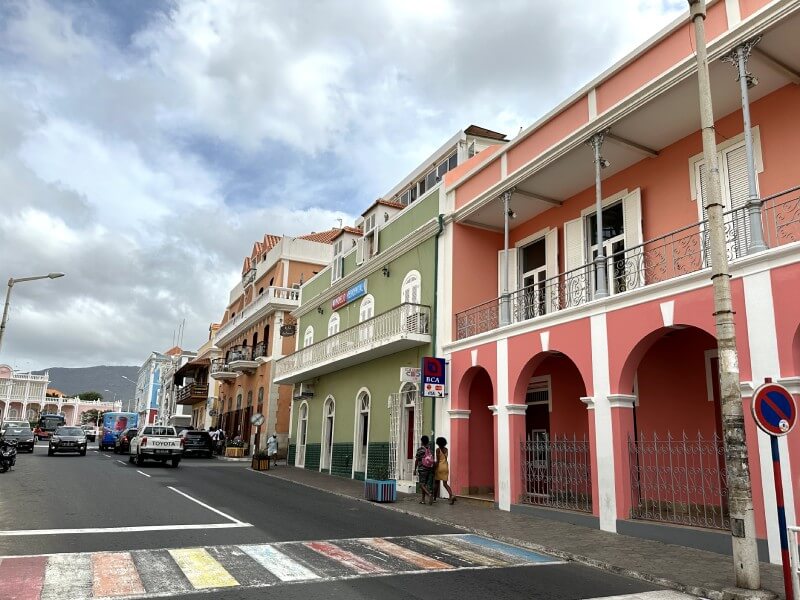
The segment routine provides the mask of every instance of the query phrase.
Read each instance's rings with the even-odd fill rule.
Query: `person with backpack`
[[[418,476],[419,482],[422,492],[421,504],[426,504],[426,497],[429,498],[428,504],[432,505],[434,500],[433,493],[433,489],[435,462],[434,457],[429,446],[429,438],[426,434],[421,437],[421,446],[416,450],[414,468]]]

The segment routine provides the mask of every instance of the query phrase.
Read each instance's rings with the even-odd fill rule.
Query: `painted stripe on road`
[[[57,535],[74,534],[97,533],[122,533],[156,531],[195,530],[254,527],[250,523],[234,522],[231,523],[193,524],[181,525],[163,525],[96,528],[52,529],[0,531],[0,537],[13,537],[37,535]]]
[[[388,554],[395,556],[417,567],[428,570],[444,570],[453,568],[451,565],[401,546],[382,538],[369,538],[358,540],[364,544],[370,546]]]
[[[108,552],[104,553],[97,553],[92,555],[93,584],[93,593],[95,597],[104,597],[125,596],[141,594],[145,591],[130,554],[126,552]]]
[[[553,562],[553,558],[522,548],[473,534],[454,535],[452,538],[495,551],[503,555],[507,555],[526,562],[536,563],[543,562]]]
[[[215,513],[235,523],[242,524],[242,521],[239,520],[187,494],[181,491],[176,488],[171,486],[167,486],[167,488],[179,494],[205,508],[210,511]]]
[[[140,470],[137,470],[136,472],[148,478],[152,477],[151,476],[150,474],[145,473]]]
[[[168,551],[195,589],[202,589],[238,586],[239,582],[235,579],[203,548],[191,548],[189,549],[172,549]]]
[[[479,566],[489,566],[500,567],[507,566],[517,563],[512,559],[505,560],[480,552],[476,547],[476,550],[472,550],[465,546],[460,546],[448,537],[442,536],[419,536],[420,541],[433,547],[440,547],[452,555],[459,556]]]
[[[262,587],[272,585],[279,581],[277,577],[265,569],[250,556],[237,546],[221,546],[207,548],[208,552],[239,582],[241,586],[254,587]]]
[[[45,569],[48,558],[40,556],[17,558],[13,557],[0,559],[0,598],[7,600],[39,600],[44,582]]]
[[[383,568],[364,559],[347,550],[341,548],[330,542],[309,542],[304,545],[319,553],[348,567],[359,574],[367,574],[382,573],[386,572]]]
[[[193,590],[192,586],[167,550],[139,550],[130,552],[145,590],[149,593],[179,593]]]
[[[76,554],[61,554],[53,555],[48,558],[41,600],[63,600],[67,598],[81,599],[92,597],[93,584],[91,555],[87,553],[80,553]]]
[[[281,552],[272,546],[266,545],[242,545],[239,547],[259,564],[273,574],[282,581],[301,581],[305,580],[318,579],[318,575]]]

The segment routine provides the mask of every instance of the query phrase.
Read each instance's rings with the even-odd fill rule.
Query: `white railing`
[[[791,574],[793,586],[793,592],[794,600],[800,600],[800,558],[798,550],[798,545],[800,542],[800,527],[796,526],[787,527],[788,531],[788,537],[791,565]]]
[[[299,289],[278,287],[268,287],[261,295],[257,297],[239,313],[232,319],[225,323],[218,331],[215,339],[220,340],[232,332],[243,323],[267,305],[274,303],[284,305],[299,306],[299,297],[300,293]]]
[[[308,369],[322,363],[326,363],[374,347],[379,346],[399,336],[410,335],[430,335],[430,307],[422,305],[405,303],[392,309],[300,350],[277,361],[276,366],[276,378]]]

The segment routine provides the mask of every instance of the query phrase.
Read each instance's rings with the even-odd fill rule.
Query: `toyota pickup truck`
[[[145,427],[139,430],[137,435],[129,441],[129,462],[135,462],[136,466],[141,466],[145,460],[155,460],[163,463],[170,461],[173,468],[178,466],[183,454],[184,440],[178,436],[174,426],[154,426]]]

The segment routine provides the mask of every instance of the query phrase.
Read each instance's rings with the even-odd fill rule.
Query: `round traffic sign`
[[[797,419],[797,406],[790,392],[783,386],[772,383],[765,383],[758,388],[753,395],[752,412],[758,427],[767,433],[774,436],[783,436],[790,432],[796,423]]]
[[[251,416],[250,420],[251,424],[252,424],[258,427],[259,426],[263,425],[265,421],[264,415],[260,413],[256,413]]]

